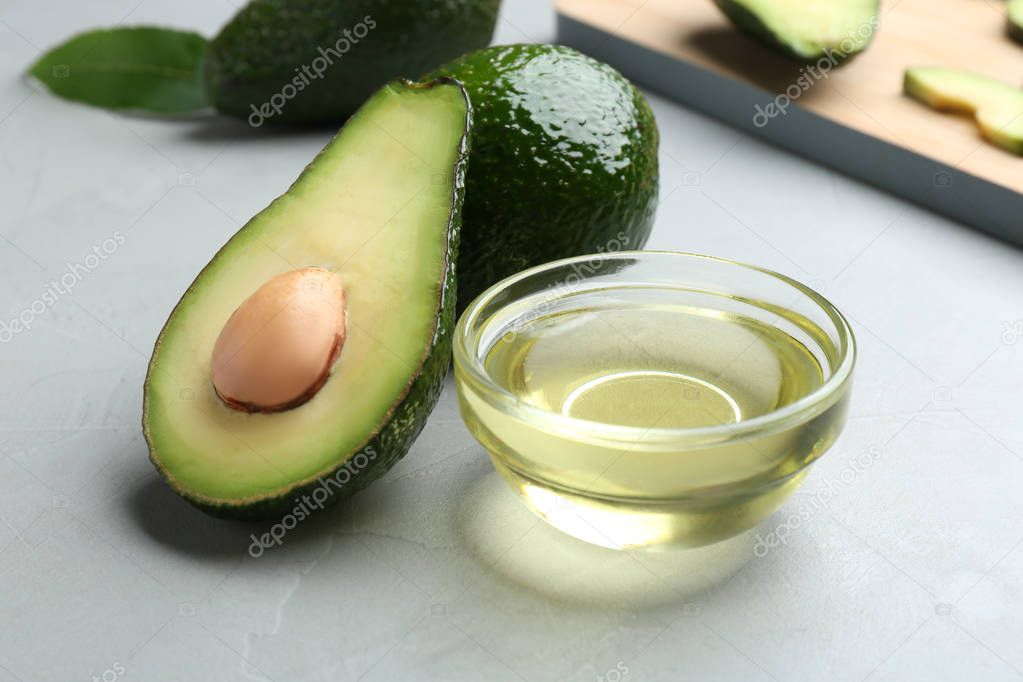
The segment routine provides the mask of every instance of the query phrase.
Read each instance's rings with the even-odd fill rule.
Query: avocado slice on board
[[[155,345],[144,390],[143,426],[152,461],[174,490],[201,509],[218,516],[253,519],[278,517],[305,502],[305,510],[334,502],[368,485],[406,453],[436,402],[449,366],[455,297],[455,272],[471,109],[463,87],[448,79],[424,84],[391,82],[371,97],[285,193],[241,228],[203,269],[172,312]]]
[[[1018,155],[1023,155],[1023,90],[1007,83],[969,71],[938,67],[912,67],[905,72],[904,83],[904,93],[937,110],[972,114],[983,136],[995,145]]]
[[[468,51],[487,46],[492,38],[501,0],[273,0],[251,0],[211,41],[204,61],[205,84],[211,100],[220,112],[249,121],[251,125],[274,124],[341,123],[377,89],[394,78],[414,78],[431,68]]]
[[[878,0],[713,0],[735,25],[776,50],[801,61],[812,62],[824,58],[832,58],[836,63],[866,49],[878,27]]]
[[[521,270],[557,259],[597,252],[642,249],[653,226],[658,201],[659,179],[658,153],[659,135],[654,115],[643,95],[614,68],[567,47],[529,44],[491,47],[463,56],[437,69],[431,76],[451,76],[465,85],[474,109],[472,159],[468,170],[462,250],[459,264],[458,305],[463,309],[488,286]]]

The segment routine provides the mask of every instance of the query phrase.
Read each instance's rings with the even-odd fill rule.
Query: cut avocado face
[[[1008,31],[1011,37],[1019,42],[1023,43],[1023,0],[1009,0],[1007,5],[1008,23]]]
[[[839,61],[867,48],[878,26],[878,0],[714,0],[736,26],[770,46],[798,60],[809,62],[830,56]]]
[[[1016,154],[1023,155],[1023,90],[1001,81],[968,71],[936,67],[917,67],[906,70],[904,81],[904,93],[937,110],[972,114],[983,136],[994,144]]]
[[[566,257],[604,251],[643,248],[654,222],[659,185],[658,162],[658,132],[654,116],[645,98],[626,78],[609,66],[565,47],[545,45],[496,46],[469,54],[439,68],[432,76],[453,76],[466,86],[474,110],[473,155],[468,172],[462,250],[459,266],[459,307],[463,309],[488,286],[525,268]]]
[[[329,488],[331,503],[367,485],[405,454],[437,400],[450,360],[450,336],[454,314],[455,262],[471,114],[464,90],[452,81],[427,84],[391,83],[373,95],[285,193],[237,232],[196,278],[170,316],[156,343],[146,380],[143,425],[153,463],[178,493],[207,512],[235,518],[270,518],[295,508],[302,496],[316,488]],[[260,344],[266,349],[261,361],[244,355]],[[247,409],[263,401],[267,412]],[[326,377],[316,375],[326,362]]]
[[[203,68],[209,97],[220,112],[247,120],[254,125],[270,124],[337,123],[345,120],[379,87],[394,78],[415,78],[424,71],[464,53],[490,44],[501,0],[259,0],[252,0],[211,40]]]

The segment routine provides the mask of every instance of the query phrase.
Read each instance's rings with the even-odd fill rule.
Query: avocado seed
[[[227,321],[214,346],[211,367],[213,387],[221,400],[231,408],[248,412],[276,412],[294,408],[310,400],[326,382],[345,340],[345,298],[340,276],[320,267],[307,267],[277,275],[262,285],[237,308]]]

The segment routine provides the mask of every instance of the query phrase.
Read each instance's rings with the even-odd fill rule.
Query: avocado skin
[[[418,372],[409,384],[404,394],[397,399],[377,432],[329,471],[322,472],[313,479],[281,489],[280,493],[241,503],[227,504],[195,495],[180,486],[160,460],[148,427],[148,401],[150,374],[155,370],[151,364],[147,373],[142,424],[152,463],[175,492],[202,511],[219,518],[249,521],[278,519],[292,511],[304,496],[321,486],[321,482],[334,476],[360,452],[375,453],[370,463],[339,488],[335,487],[323,506],[332,506],[362,490],[384,474],[406,454],[424,427],[441,394],[451,360],[452,337],[456,320],[456,273],[466,184],[465,180],[473,123],[473,109],[463,88],[467,104],[465,130],[453,172],[453,184],[444,277],[437,296],[437,319],[430,347],[425,352]],[[411,88],[430,88],[442,83],[458,83],[447,77],[420,83],[403,82],[401,86]],[[156,343],[157,348],[166,329],[165,325]],[[188,296],[190,286],[181,299]]]
[[[252,0],[211,40],[204,65],[206,86],[213,105],[222,113],[242,119],[257,118],[252,109],[259,110],[286,87],[297,91],[275,112],[261,120],[275,124],[323,124],[344,122],[375,90],[394,78],[414,78],[425,70],[461,54],[490,44],[501,0]],[[321,49],[334,61],[323,72],[322,78],[302,78],[303,67],[313,67],[314,60],[323,59]],[[327,50],[338,52],[336,43],[347,35],[354,39],[349,50],[337,58]],[[361,39],[351,32],[361,23],[369,30]]]
[[[844,53],[824,47],[813,51],[801,51],[795,47],[783,36],[776,33],[770,28],[754,13],[740,3],[733,0],[713,0],[720,10],[731,20],[733,24],[765,45],[776,50],[789,57],[804,63],[810,63],[827,56],[834,56],[840,64],[866,49],[869,45],[869,40],[858,50],[848,53]],[[874,13],[877,13],[878,4],[875,3]]]
[[[659,185],[657,146],[659,137],[654,116],[645,98],[627,79],[611,67],[567,47],[546,45],[495,46],[464,56],[438,69],[431,76],[452,76],[464,84],[474,108],[473,149],[468,176],[458,286],[458,309],[463,310],[475,297],[492,284],[523,269],[557,259],[600,251],[641,249],[650,235],[656,210]]]

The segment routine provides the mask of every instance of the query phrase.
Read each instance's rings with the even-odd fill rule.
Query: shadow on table
[[[830,63],[820,62],[824,69],[813,73],[820,73],[821,79],[803,75],[807,65],[779,53],[744,35],[739,34],[730,26],[716,26],[699,30],[685,38],[690,46],[701,52],[718,66],[738,74],[745,79],[772,93],[782,93],[802,76],[812,81],[814,86],[819,85],[834,66]],[[815,97],[814,88],[801,89],[801,98],[809,100]]]
[[[125,498],[128,511],[141,529],[155,541],[169,549],[200,559],[216,560],[248,554],[256,559],[265,552],[284,554],[305,551],[311,543],[321,543],[324,536],[337,529],[348,502],[342,502],[336,506],[317,511],[288,531],[279,545],[265,535],[276,522],[272,521],[244,522],[217,518],[206,514],[183,500],[160,477],[149,477]],[[267,545],[261,549],[254,538],[263,538]]]
[[[217,558],[244,552],[249,542],[248,534],[254,532],[255,524],[229,523],[207,516],[178,497],[163,480],[157,477],[146,477],[127,498],[126,506],[139,527],[157,542],[173,550],[198,557]],[[253,530],[247,529],[252,524]]]
[[[619,551],[585,543],[562,533],[532,514],[514,494],[495,471],[473,483],[464,494],[458,520],[459,531],[477,560],[498,577],[536,594],[570,605],[606,609],[636,610],[671,604],[682,605],[692,601],[693,597],[727,581],[752,559],[755,529],[728,540],[707,547],[673,551]]]
[[[238,141],[254,141],[267,140],[308,136],[322,138],[326,135],[331,135],[341,128],[344,123],[316,124],[306,126],[269,124],[256,127],[242,120],[221,116],[214,116],[194,121],[187,121],[188,127],[183,130],[182,137],[187,140],[196,142],[219,143]]]
[[[280,544],[270,543],[261,548],[253,538],[266,538],[275,521],[239,522],[210,517],[181,499],[157,476],[148,477],[125,497],[127,511],[142,530],[158,544],[199,561],[220,562],[230,559],[273,556],[277,561],[253,564],[272,567],[280,561],[303,561],[322,551],[326,537],[337,538],[399,524],[403,528],[393,534],[415,543],[421,537],[447,538],[430,542],[438,547],[438,561],[460,560],[446,554],[452,551],[484,568],[484,582],[492,579],[540,599],[579,609],[634,611],[670,606],[683,608],[738,573],[752,559],[755,530],[705,548],[666,552],[619,551],[588,544],[560,532],[532,514],[492,468],[485,471],[465,471],[443,489],[446,502],[433,511],[409,519],[409,509],[390,497],[401,494],[401,479],[390,480],[397,488],[390,491],[386,479],[353,499],[313,513],[282,535]]]

